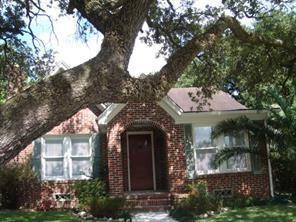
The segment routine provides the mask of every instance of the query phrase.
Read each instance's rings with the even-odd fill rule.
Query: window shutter
[[[32,168],[34,172],[39,180],[41,179],[41,169],[42,171],[41,164],[41,138],[37,138],[33,143],[33,147],[32,160]]]
[[[91,145],[92,153],[92,174],[93,178],[98,178],[100,175],[100,134],[98,133],[92,135]]]
[[[194,153],[193,144],[192,129],[192,125],[190,124],[186,124],[187,125],[184,125],[185,138],[184,136],[185,153],[187,169],[187,175],[189,179],[193,179],[195,176],[195,166]]]

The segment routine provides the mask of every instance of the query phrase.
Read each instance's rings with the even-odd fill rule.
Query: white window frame
[[[91,175],[87,176],[85,175],[73,176],[73,172],[72,161],[74,159],[89,159],[90,163],[90,175],[92,172],[92,164],[91,166],[92,160],[92,138],[89,134],[88,142],[89,146],[89,155],[81,156],[72,156],[72,139],[70,141],[70,146],[71,148],[69,152],[69,173],[70,179],[78,179],[76,180],[83,179],[88,179],[92,176]],[[88,137],[84,135],[83,135],[77,135],[73,136],[71,136],[69,137],[75,139],[86,138]]]
[[[217,154],[218,147],[213,145],[218,143],[216,142],[218,141],[214,140],[212,142],[212,146],[206,147],[199,147],[197,146],[195,138],[196,138],[195,133],[195,128],[207,127],[212,129],[212,126],[206,126],[192,125],[192,133],[194,152],[194,157],[195,161],[194,165],[195,167],[195,171],[197,175],[210,174],[220,173],[219,172],[219,168],[212,170],[203,171],[199,171],[197,167],[198,155],[198,151],[202,151],[211,150],[216,151]]]
[[[232,173],[235,172],[244,172],[251,171],[251,161],[250,154],[248,153],[242,155],[246,155],[246,167],[244,168],[239,168],[231,169],[227,168],[227,164],[226,160],[225,162],[221,164],[222,168],[223,168],[222,171],[227,173],[228,172]],[[245,130],[243,133],[244,145],[244,147],[249,147],[249,139],[248,134]],[[223,148],[229,148],[225,145],[224,140],[225,134],[223,134]]]
[[[85,158],[89,158],[90,162],[92,163],[93,152],[92,149],[92,138],[91,134],[74,134],[72,135],[46,135],[41,138],[41,169],[42,167],[41,174],[41,179],[46,181],[53,180],[57,181],[76,180],[84,180],[89,179],[91,178],[87,175],[73,176],[72,173],[72,158],[82,159]],[[62,176],[46,176],[46,159],[53,159],[62,158],[60,157],[48,157],[45,155],[46,141],[47,140],[62,140],[63,152],[64,152],[63,159],[63,169],[64,175]],[[89,155],[85,156],[73,156],[71,155],[72,145],[72,140],[70,139],[75,139],[78,138],[88,138],[89,142]],[[92,164],[90,164],[90,174],[91,174],[93,170],[92,168]]]
[[[191,129],[193,141],[193,149],[195,164],[194,162],[196,176],[197,175],[208,175],[217,174],[232,173],[243,172],[247,172],[251,171],[251,164],[250,155],[246,153],[246,159],[247,157],[246,163],[247,167],[245,168],[227,169],[226,161],[220,164],[217,169],[214,170],[200,171],[197,169],[197,165],[198,157],[197,159],[198,151],[199,150],[204,150],[202,151],[209,150],[216,150],[216,153],[221,149],[225,147],[224,140],[224,135],[222,135],[218,137],[211,142],[216,145],[214,146],[202,148],[198,147],[195,140],[195,136],[194,132],[195,132],[194,128],[199,127],[209,127],[213,129],[214,125],[207,125],[201,124],[203,125],[197,124],[192,124],[192,129]],[[248,135],[247,132],[244,132],[244,141],[247,148],[249,145]]]

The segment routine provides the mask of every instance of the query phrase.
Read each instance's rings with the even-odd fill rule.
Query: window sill
[[[90,177],[86,178],[62,178],[64,179],[60,178],[45,178],[41,179],[41,182],[69,182],[83,180],[90,180],[93,178],[89,178]]]
[[[229,174],[244,173],[250,173],[253,171],[248,169],[246,170],[236,170],[228,171],[220,172],[208,173],[200,174],[202,173],[196,174],[195,178],[202,177],[213,176],[217,175],[215,176],[219,176],[223,174]]]

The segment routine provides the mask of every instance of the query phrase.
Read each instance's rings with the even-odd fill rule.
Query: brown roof
[[[202,96],[195,94],[201,89],[191,87],[193,88],[172,88],[168,93],[168,97],[178,106],[185,112],[208,111],[223,111],[244,110],[248,108],[241,104],[228,94],[222,91],[219,91],[212,95],[212,98],[208,98],[206,102],[202,104]],[[196,99],[193,100],[193,95]],[[192,96],[189,95],[192,94]]]

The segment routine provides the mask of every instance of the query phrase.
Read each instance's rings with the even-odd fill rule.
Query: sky
[[[34,30],[37,36],[45,43],[46,47],[52,49],[56,52],[55,59],[58,64],[63,63],[67,64],[69,67],[73,67],[82,63],[95,56],[99,51],[103,36],[101,35],[90,36],[87,43],[83,42],[78,36],[77,31],[76,19],[72,16],[67,16],[59,17],[59,8],[54,6],[46,12],[51,16],[53,23],[55,35],[51,31],[49,20],[45,17],[38,18],[34,23]],[[165,63],[165,58],[161,56],[157,58],[156,56],[161,46],[155,44],[151,47],[148,46],[138,38],[137,38],[132,56],[131,57],[128,69],[132,76],[137,76],[143,73],[157,72]],[[207,1],[205,0],[197,0],[196,3],[197,7],[202,8],[209,4],[217,6],[222,1],[218,0]]]

